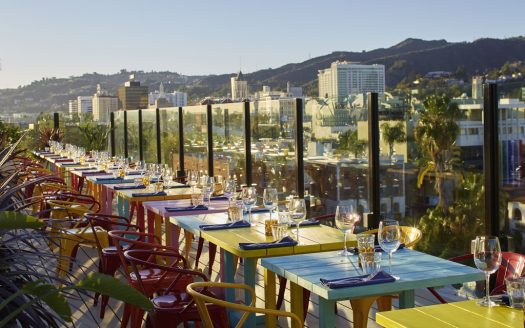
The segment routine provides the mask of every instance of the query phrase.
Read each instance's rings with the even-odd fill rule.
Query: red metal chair
[[[198,310],[191,296],[186,293],[186,286],[196,280],[208,281],[207,277],[201,272],[187,269],[180,265],[182,256],[177,253],[167,251],[139,250],[129,250],[124,252],[125,258],[131,265],[141,291],[152,299],[154,307],[154,311],[148,315],[147,324],[155,328],[165,327],[169,326],[176,327],[180,324],[194,321],[201,322]],[[142,271],[146,270],[159,270],[163,274],[159,281],[163,279],[170,283],[167,287],[156,290],[156,296],[152,297],[151,290],[144,281]],[[209,305],[208,310],[219,327],[228,327],[227,315],[225,309],[213,305]],[[217,297],[215,293],[208,291],[212,297]]]
[[[96,227],[99,227],[108,232],[114,230],[137,231],[141,232],[139,226],[129,223],[129,219],[125,217],[110,215],[95,213],[88,213],[84,215],[88,221],[94,233]],[[121,262],[114,242],[108,234],[110,247],[102,247],[102,244],[95,233],[94,234],[98,253],[99,255],[99,272],[107,275],[114,276],[121,264]],[[103,294],[102,297],[100,312],[100,318],[104,319],[105,310],[108,304],[109,296]],[[94,299],[94,306],[98,304],[99,293],[96,293]]]
[[[114,243],[129,284],[138,290],[144,290],[146,295],[150,297],[159,289],[166,288],[170,285],[170,277],[166,277],[161,270],[155,269],[146,269],[139,271],[140,277],[130,269],[130,264],[124,256],[124,252],[128,250],[144,250],[157,251],[161,250],[168,251],[175,254],[179,254],[178,250],[171,247],[162,245],[160,239],[153,234],[135,231],[115,230],[109,232],[109,237]],[[143,311],[127,304],[125,304],[124,312],[120,327],[127,327],[128,321],[131,321],[131,327],[140,327],[142,321]],[[187,269],[187,263],[183,256],[178,255],[177,261],[182,263],[182,267]],[[138,279],[141,279],[141,286]]]
[[[495,295],[503,293],[506,289],[505,278],[512,276],[518,277],[522,275],[525,265],[525,255],[509,252],[502,252],[502,262],[499,268],[496,273],[495,284],[490,293],[491,295]],[[457,262],[462,262],[473,261],[473,254],[468,254],[449,259],[450,261]],[[434,288],[430,287],[431,288],[426,288],[442,303],[448,303]]]

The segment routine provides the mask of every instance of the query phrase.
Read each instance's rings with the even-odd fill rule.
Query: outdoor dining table
[[[298,255],[263,259],[260,264],[266,269],[269,282],[274,286],[275,280],[275,273],[288,279],[292,286],[299,286],[308,290],[319,297],[319,327],[335,327],[334,306],[336,302],[342,300],[372,297],[376,298],[382,295],[400,294],[399,308],[413,308],[415,303],[415,289],[484,280],[484,273],[477,269],[413,250],[403,249],[395,252],[392,261],[392,274],[399,277],[395,282],[333,289],[321,284],[320,279],[330,279],[343,278],[362,275],[357,255],[342,257],[336,252],[332,252]],[[302,293],[294,293],[291,299],[293,312],[302,318]],[[274,298],[265,298],[267,308],[275,308]],[[383,270],[388,271],[388,260],[385,253],[381,265]],[[271,290],[276,289],[272,285]]]
[[[344,242],[343,234],[339,230],[323,225],[316,225],[301,227],[299,244],[295,246],[280,247],[251,250],[244,250],[239,247],[239,242],[250,243],[272,242],[273,238],[265,235],[264,219],[269,217],[269,213],[254,213],[251,227],[231,229],[204,231],[198,227],[203,224],[219,224],[227,222],[227,213],[214,214],[186,216],[170,216],[170,222],[195,235],[199,236],[221,248],[221,281],[226,282],[234,282],[236,261],[235,257],[242,258],[244,267],[244,283],[255,289],[256,266],[258,258],[275,257],[297,254],[324,252],[332,250],[341,250]],[[265,299],[270,299],[275,305],[276,291],[275,274],[265,269]],[[254,315],[250,315],[246,323],[246,327],[255,327],[257,320]],[[266,327],[276,327],[276,318],[271,317],[266,317]],[[352,247],[356,246],[356,240],[354,235],[349,235],[347,245]],[[234,294],[232,290],[226,290],[226,300],[234,301]],[[252,300],[250,294],[246,291],[245,296],[246,305]],[[301,293],[298,289],[292,290],[292,294],[296,295]],[[321,253],[321,258],[326,253]]]
[[[143,202],[143,206],[146,211],[146,215],[148,227],[148,232],[160,237],[162,236],[162,232],[161,227],[164,222],[166,237],[166,244],[170,245],[178,249],[179,247],[180,227],[169,223],[169,217],[205,214],[209,214],[227,212],[228,208],[228,200],[223,199],[217,200],[212,200],[210,205],[205,209],[200,210],[196,209],[192,209],[187,211],[167,211],[165,207],[177,207],[182,208],[191,206],[191,199],[180,199],[178,200],[152,201]],[[184,230],[185,242],[185,257],[188,261],[192,241],[194,236],[190,231]]]
[[[380,312],[376,314],[376,322],[386,328],[400,328],[423,327],[427,328],[456,327],[488,328],[509,327],[523,327],[524,318],[522,309],[516,309],[505,306],[487,307],[483,307],[476,304],[477,300],[471,300],[459,302],[435,305],[395,311]]]

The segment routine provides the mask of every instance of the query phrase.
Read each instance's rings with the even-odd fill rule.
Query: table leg
[[[265,268],[264,270],[265,302],[265,308],[270,309],[276,309],[276,277],[275,273]],[[272,328],[277,326],[277,318],[274,316],[266,316],[265,328]]]
[[[124,216],[124,209],[123,198],[121,196],[117,196],[117,203],[118,215],[120,216]]]
[[[322,327],[335,327],[335,317],[334,310],[335,304],[336,302],[331,300],[327,300],[321,297],[319,297],[319,326]]]
[[[413,290],[407,290],[400,293],[399,304],[399,308],[402,309],[409,308],[413,308],[415,305],[415,291]]]
[[[143,231],[147,231],[145,229],[145,224],[144,207],[143,207],[141,202],[134,202],[137,214],[137,224]],[[150,228],[148,225],[148,233],[150,233]],[[151,228],[151,233],[153,233],[153,231]]]
[[[366,328],[368,321],[368,314],[372,305],[378,298],[378,296],[372,296],[370,297],[363,297],[356,299],[350,300],[353,312],[353,326],[356,328]]]
[[[301,320],[304,316],[303,303],[303,288],[295,283],[291,281],[290,282],[290,290],[291,308],[291,312],[295,313]],[[292,327],[297,328],[295,324],[293,324]],[[332,314],[333,312],[333,306],[332,308]],[[272,297],[275,298],[275,295]],[[325,326],[320,325],[323,327]]]
[[[193,234],[190,232],[186,230],[184,230],[185,242],[185,258],[189,263],[189,255],[193,238]]]
[[[229,252],[224,250],[221,247],[221,259],[222,257],[221,266],[221,272],[223,273],[221,277],[222,282],[233,283],[234,281],[234,267],[235,263],[233,254]],[[235,294],[234,290],[230,289],[225,289],[225,300],[229,302],[235,302]]]

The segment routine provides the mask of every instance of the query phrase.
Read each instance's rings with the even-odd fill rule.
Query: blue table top
[[[401,278],[392,283],[337,289],[331,289],[321,284],[319,278],[332,279],[362,275],[357,256],[342,257],[336,252],[327,252],[267,258],[261,259],[261,265],[271,271],[328,300],[336,300],[375,295],[382,295],[420,288],[431,287],[474,281],[484,280],[484,274],[480,270],[413,250],[403,249],[394,253],[392,261],[392,274]],[[381,264],[383,270],[388,271],[388,256],[384,252]]]

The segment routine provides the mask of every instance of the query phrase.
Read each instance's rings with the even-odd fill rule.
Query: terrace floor
[[[99,307],[94,307],[91,299],[84,297],[83,300],[73,300],[74,314],[74,326],[79,327],[118,327],[123,310],[123,306],[121,302],[111,300],[104,319],[99,319]],[[77,262],[73,268],[72,277],[80,278],[89,272],[97,270],[97,250],[86,247],[82,247],[77,256]],[[352,310],[348,301],[338,303],[338,311],[336,319],[336,323],[337,327],[351,327],[353,319],[352,316]],[[311,299],[305,327],[318,327],[318,302],[315,296]],[[416,306],[422,306],[436,304],[437,300],[425,289],[416,290]],[[256,285],[256,291],[258,296],[257,305],[263,307],[264,286],[263,271],[260,266],[257,271]],[[441,294],[451,301],[465,299],[456,295],[455,290],[451,287],[446,287],[439,290]],[[205,272],[207,272],[207,242],[205,245],[199,266]],[[370,311],[368,327],[380,327],[375,321],[375,316],[376,308],[375,307]],[[210,280],[218,282],[219,264],[216,260]],[[195,263],[196,243],[195,243],[190,255],[191,259],[190,263]],[[236,278],[239,282],[242,280],[243,272],[242,264],[240,266]],[[290,308],[288,289],[285,298],[285,306],[288,311]],[[289,327],[288,323],[283,320],[278,324],[282,327]],[[397,301],[394,299],[394,308],[397,308]],[[117,274],[121,279],[125,279],[122,274]]]

